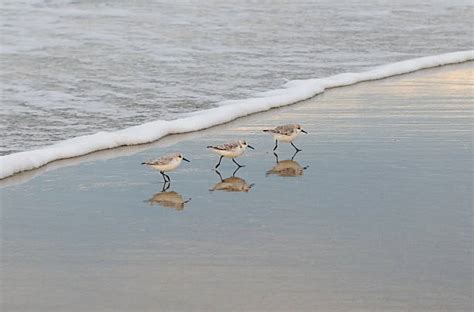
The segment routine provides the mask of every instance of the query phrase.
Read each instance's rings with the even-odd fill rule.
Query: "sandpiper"
[[[306,134],[309,134],[304,130],[303,130],[299,124],[287,124],[289,125],[284,125],[276,127],[277,128],[264,130],[262,131],[270,133],[272,134],[274,139],[275,139],[275,145],[273,149],[274,152],[277,149],[279,141],[284,142],[291,143],[291,144],[297,151],[301,151],[301,149],[300,149],[294,145],[292,141],[297,137],[300,132],[302,132]]]
[[[240,141],[220,145],[212,146],[206,146],[210,149],[219,155],[220,155],[219,161],[215,167],[216,170],[220,166],[222,158],[224,157],[228,158],[232,158],[232,160],[238,167],[244,167],[235,161],[235,158],[243,154],[247,147],[253,149],[255,149],[244,140],[238,140]]]
[[[146,165],[154,169],[159,170],[163,177],[165,183],[170,182],[170,178],[165,172],[171,171],[175,169],[180,165],[182,160],[189,162],[191,162],[180,153],[171,154],[165,155],[155,160],[144,162],[143,161],[142,165]]]

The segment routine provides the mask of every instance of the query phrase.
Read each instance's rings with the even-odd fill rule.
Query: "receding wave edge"
[[[365,81],[376,80],[429,68],[474,60],[474,50],[470,51],[462,51],[426,57],[417,58],[376,67],[368,71],[357,73],[344,73],[324,78],[288,81],[282,88],[261,93],[253,98],[229,101],[229,104],[191,114],[190,116],[169,121],[159,120],[113,132],[101,132],[91,135],[82,136],[70,139],[39,149],[11,154],[0,157],[0,180],[17,173],[38,168],[56,160],[70,158],[85,155],[97,151],[128,145],[135,145],[153,142],[168,135],[196,131],[232,121],[240,117],[303,101],[323,92],[327,89],[345,86]]]

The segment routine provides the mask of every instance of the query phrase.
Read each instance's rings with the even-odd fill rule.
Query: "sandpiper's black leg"
[[[222,156],[220,156],[219,161],[215,167],[216,170],[219,166],[220,166],[222,158],[224,157]]]
[[[276,159],[276,163],[280,162],[279,161],[278,154],[276,154],[275,152],[273,153]]]
[[[236,165],[240,167],[244,167],[244,165],[240,165],[240,164],[236,162],[235,158],[232,158],[232,160]]]
[[[238,166],[234,172],[233,171],[232,177],[234,177],[237,172],[241,169],[241,166],[239,166],[239,168]]]
[[[278,140],[275,140],[275,145],[273,149],[274,152],[277,148],[278,146]]]
[[[214,171],[218,174],[218,175],[222,183],[223,179],[221,173],[217,170]]]
[[[165,174],[166,177],[168,182],[170,182],[170,178],[169,175]]]
[[[300,152],[298,151],[303,151],[297,147],[292,143],[294,142],[291,142],[291,144],[296,150],[296,151]]]
[[[302,150],[297,149],[293,155],[291,159],[292,160],[294,160],[295,156]]]
[[[170,188],[170,182],[168,181],[169,182],[165,182],[163,185],[162,192],[164,192]]]
[[[167,178],[166,177],[167,175],[162,171],[160,171],[161,174],[164,180],[164,183],[168,182]]]

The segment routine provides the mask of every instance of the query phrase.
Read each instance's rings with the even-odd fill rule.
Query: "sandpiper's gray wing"
[[[145,163],[145,164],[150,165],[164,165],[168,163],[172,160],[175,155],[174,154],[172,155],[166,155],[161,157],[157,159],[146,162]]]
[[[281,134],[284,135],[291,135],[293,132],[295,127],[293,127],[295,126],[291,124],[289,125],[284,125],[276,127],[273,131],[275,133]]]
[[[229,143],[213,146],[211,147],[218,150],[228,150],[236,148],[239,145],[238,142],[231,142],[233,143]]]

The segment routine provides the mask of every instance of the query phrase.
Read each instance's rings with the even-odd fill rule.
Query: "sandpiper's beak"
[[[247,145],[247,147],[253,150],[255,150],[255,148],[249,145]]]
[[[191,161],[183,157],[182,159],[185,161],[189,162]]]
[[[302,128],[301,131],[302,132],[306,134],[307,134],[309,133],[304,130]]]

